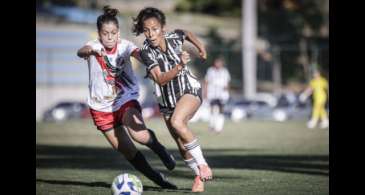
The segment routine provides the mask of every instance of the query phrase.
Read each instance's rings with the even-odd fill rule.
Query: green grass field
[[[206,184],[206,190],[203,194],[215,195],[230,194],[238,195],[243,194],[276,194],[280,195],[289,194],[329,194],[329,129],[316,129],[310,130],[305,127],[305,121],[292,121],[284,123],[265,121],[243,121],[237,124],[227,120],[225,130],[220,134],[211,133],[207,131],[207,123],[194,123],[190,126],[198,137],[207,160],[214,172],[214,180]],[[103,194],[110,194],[110,185],[114,177],[122,172],[126,172],[137,175],[142,181],[145,195],[162,194],[189,194],[193,178],[192,172],[184,164],[171,137],[168,133],[161,119],[146,120],[147,125],[155,131],[161,142],[167,146],[177,159],[177,167],[171,172],[167,171],[156,155],[145,147],[138,146],[150,162],[152,166],[166,174],[171,181],[178,185],[179,190],[163,190],[134,170],[120,154],[112,150],[104,137],[95,128],[91,120],[71,121],[64,123],[37,123],[36,130],[36,194],[40,195]]]

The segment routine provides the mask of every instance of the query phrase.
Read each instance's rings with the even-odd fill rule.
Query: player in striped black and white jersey
[[[191,72],[187,66],[183,66],[180,71],[175,78],[167,82],[162,86],[155,82],[155,94],[158,98],[159,105],[162,112],[167,115],[171,115],[173,112],[178,100],[185,94],[191,94],[200,98],[201,100],[201,86],[198,80]],[[166,52],[161,51],[159,48],[155,48],[151,45],[150,41],[146,40],[142,48],[142,59],[147,66],[147,72],[149,72],[158,65],[162,73],[163,72],[167,72],[173,69],[176,65],[180,63],[180,57],[183,52],[181,47],[183,43],[186,36],[183,30],[176,30],[173,32],[169,32],[165,34],[165,39],[167,43],[167,48]]]
[[[136,147],[130,138],[139,143],[148,147],[158,155],[169,170],[175,169],[175,162],[172,156],[158,140],[153,131],[146,127],[141,114],[141,107],[137,99],[139,95],[139,90],[137,80],[132,69],[130,59],[131,55],[140,61],[140,50],[131,42],[120,38],[119,33],[119,25],[116,17],[118,10],[105,6],[104,13],[97,18],[97,26],[99,38],[95,40],[90,41],[84,46],[78,50],[77,55],[87,60],[89,71],[89,90],[88,103],[93,120],[98,130],[100,130],[114,149],[119,151],[135,168],[155,183],[163,188],[176,189],[177,187],[171,183],[159,172],[153,169],[142,154]],[[127,129],[130,135],[126,132]]]
[[[188,31],[182,30],[176,30],[172,32],[165,32],[165,26],[166,20],[164,14],[158,9],[151,7],[147,7],[140,11],[138,15],[134,20],[134,26],[133,31],[137,36],[143,33],[146,39],[141,50],[141,56],[142,60],[146,66],[148,76],[154,81],[155,87],[155,94],[159,102],[160,110],[164,117],[165,122],[171,134],[175,140],[179,148],[180,152],[186,163],[196,174],[192,189],[193,192],[200,192],[204,191],[204,184],[202,181],[212,180],[212,172],[204,157],[200,146],[196,137],[188,127],[187,122],[191,119],[202,103],[202,91],[201,86],[198,80],[190,71],[186,65],[190,60],[190,55],[181,49],[185,39],[190,42],[199,50],[199,54],[202,59],[206,60],[206,51],[204,45],[199,41],[195,35]]]

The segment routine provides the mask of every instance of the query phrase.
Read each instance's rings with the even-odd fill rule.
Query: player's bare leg
[[[174,128],[181,139],[185,147],[190,153],[197,162],[200,173],[201,180],[203,181],[212,180],[212,172],[205,159],[203,155],[199,144],[197,139],[187,125],[188,121],[198,109],[201,103],[199,98],[190,94],[186,94],[181,97],[176,106],[173,114],[171,118],[171,124]]]
[[[184,161],[188,167],[190,167],[193,171],[195,175],[191,191],[194,192],[204,192],[204,183],[200,178],[200,172],[198,166],[196,162],[189,152],[186,149],[181,139],[176,132],[176,130],[171,126],[170,117],[165,116],[164,119],[167,126],[171,135],[174,139],[177,145],[181,155],[184,160]]]

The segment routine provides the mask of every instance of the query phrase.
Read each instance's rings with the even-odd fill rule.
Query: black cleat
[[[160,172],[161,177],[159,181],[155,182],[158,185],[162,188],[165,189],[178,189],[178,187],[172,183],[168,181],[168,179],[161,173]]]

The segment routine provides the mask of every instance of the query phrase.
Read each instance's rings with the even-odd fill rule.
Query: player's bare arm
[[[207,88],[208,84],[208,80],[206,79],[204,79],[202,86],[202,93],[203,99],[206,99],[207,98],[207,94],[208,86]]]
[[[231,88],[231,87],[230,83],[226,83],[228,84],[223,88],[226,90],[230,90]]]
[[[307,87],[303,93],[307,95],[305,96],[308,96],[312,94],[313,90],[310,86],[308,87]]]
[[[140,53],[141,53],[139,48],[136,49],[131,53],[131,57],[132,56],[137,59],[140,63],[144,63],[143,62],[141,58]]]
[[[174,79],[179,72],[182,68],[183,66],[180,64],[179,64],[174,67],[174,68],[167,72],[161,72],[159,66],[154,67],[150,72],[153,79],[153,80],[161,86],[165,85],[166,84],[173,79]]]
[[[306,99],[311,95],[313,91],[311,87],[309,86],[304,90],[305,91],[300,94],[299,99],[301,102],[305,102]]]
[[[185,51],[183,51],[181,55],[181,63],[176,65],[176,66],[169,71],[167,72],[161,72],[159,66],[152,68],[150,72],[153,79],[153,80],[161,86],[165,85],[167,83],[176,77],[177,75],[183,67],[186,64],[190,61],[190,57],[188,53]]]
[[[193,44],[199,51],[199,54],[202,59],[205,60],[207,59],[207,54],[204,44],[200,41],[199,40],[196,35],[189,31],[185,30],[182,31],[184,32],[186,36],[186,40],[187,40]]]
[[[87,45],[84,46],[78,50],[77,55],[78,57],[86,59],[87,58],[91,55],[99,56],[103,56],[104,55],[104,51],[103,50],[99,51],[94,50],[91,46]]]

